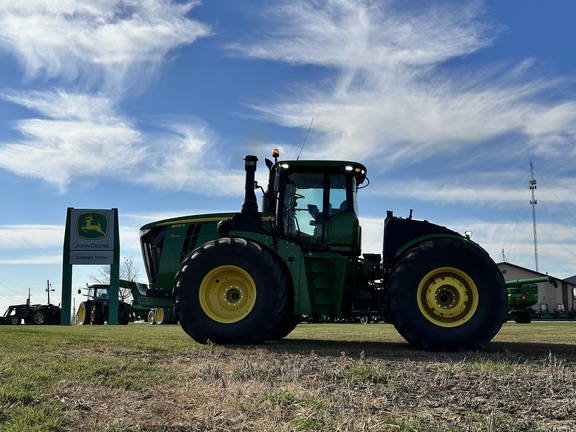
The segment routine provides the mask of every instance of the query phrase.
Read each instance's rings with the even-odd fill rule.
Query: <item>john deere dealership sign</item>
[[[114,260],[114,250],[117,240],[115,237],[117,230],[114,213],[116,209],[106,210],[92,210],[70,209],[69,256],[69,264],[96,265],[102,265],[113,264]]]
[[[110,284],[109,317],[108,324],[118,325],[119,260],[120,248],[119,240],[118,209],[97,210],[68,208],[67,213],[63,252],[62,289],[62,306],[61,325],[71,325],[71,308],[73,265],[110,265]]]

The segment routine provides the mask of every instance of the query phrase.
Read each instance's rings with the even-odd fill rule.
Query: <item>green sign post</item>
[[[73,265],[110,265],[110,292],[108,325],[118,325],[119,263],[120,254],[119,237],[118,214],[117,209],[97,210],[67,208],[67,214],[63,253],[62,296],[62,306],[61,325],[70,325],[71,321],[70,313],[71,309]]]

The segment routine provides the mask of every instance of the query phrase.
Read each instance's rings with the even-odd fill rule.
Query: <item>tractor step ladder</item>
[[[320,259],[313,259],[308,262],[310,262],[310,279],[312,290],[313,301],[316,306],[316,310],[320,313],[327,314],[332,310],[332,294],[330,280],[331,279],[327,261]]]

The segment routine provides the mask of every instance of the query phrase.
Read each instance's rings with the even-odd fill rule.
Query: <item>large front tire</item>
[[[291,295],[283,269],[271,253],[253,242],[237,238],[223,238],[206,243],[185,260],[175,279],[174,303],[182,328],[196,341],[202,343],[210,342],[225,344],[252,344],[261,343],[269,339],[283,322],[290,303]]]
[[[449,239],[440,239],[424,243],[409,251],[398,263],[389,281],[388,303],[391,319],[399,333],[410,343],[419,348],[430,351],[457,351],[478,349],[487,344],[497,333],[506,319],[507,309],[507,292],[502,274],[486,252],[475,245],[463,240]]]

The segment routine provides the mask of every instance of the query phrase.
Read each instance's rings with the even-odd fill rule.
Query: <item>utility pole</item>
[[[47,282],[47,286],[46,290],[48,299],[48,305],[50,305],[50,291],[55,291],[55,289],[51,289],[51,285],[48,279]]]
[[[529,182],[529,189],[531,192],[531,199],[530,203],[532,207],[533,225],[534,246],[535,264],[535,269],[538,273],[539,269],[538,258],[537,235],[536,214],[536,209],[537,201],[535,196],[535,192],[537,188],[537,183],[534,177],[533,163],[530,161],[531,178]]]

